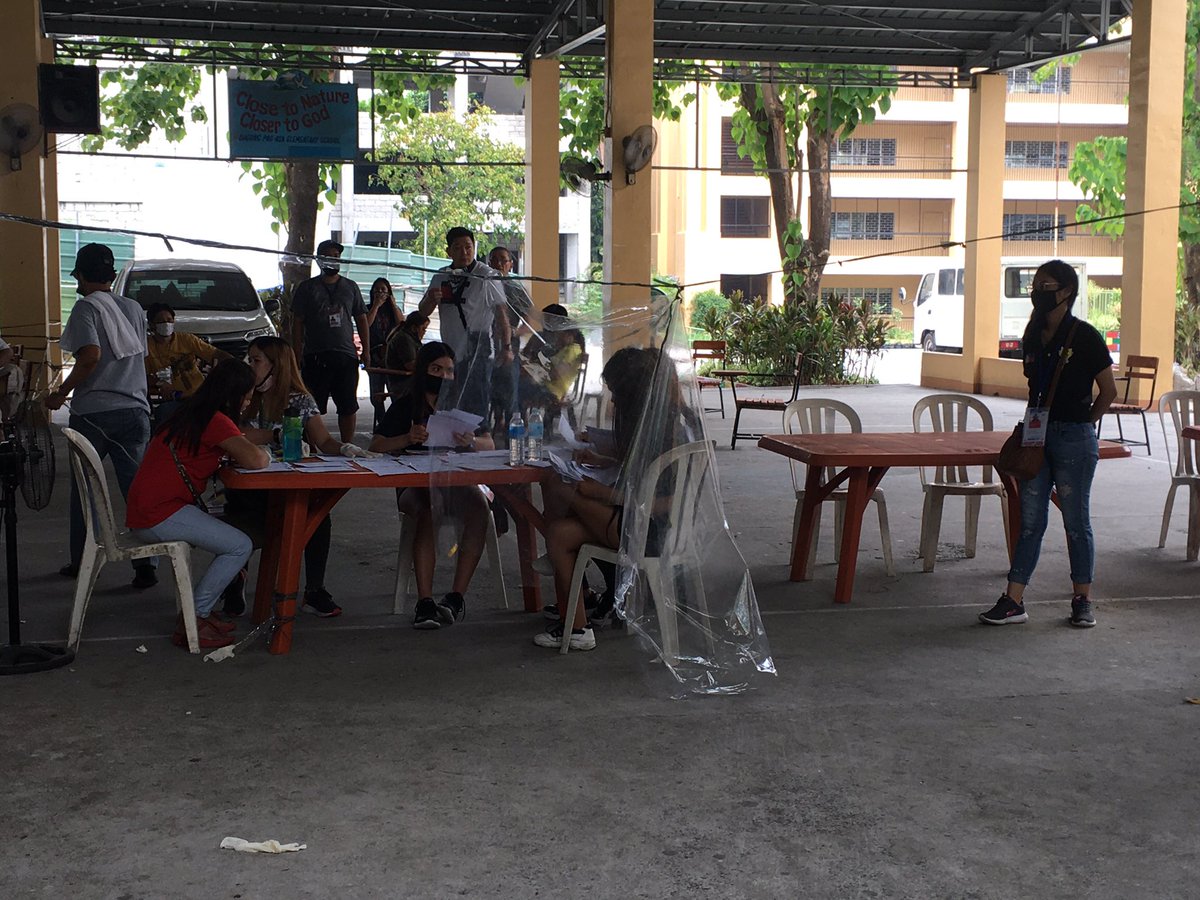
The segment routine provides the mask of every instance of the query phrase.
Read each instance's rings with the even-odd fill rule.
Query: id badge
[[[1024,421],[1022,446],[1031,447],[1045,446],[1048,424],[1048,408],[1027,408]]]
[[[328,316],[328,321],[330,329],[339,329],[342,325],[342,311],[331,312]]]

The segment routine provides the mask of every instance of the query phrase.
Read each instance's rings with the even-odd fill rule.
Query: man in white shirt
[[[455,377],[456,407],[487,418],[489,411],[493,363],[504,365],[512,361],[511,334],[504,289],[498,272],[475,258],[476,247],[473,233],[468,228],[454,227],[447,232],[447,254],[451,260],[451,265],[437,272],[419,306],[421,312],[429,316],[436,307],[439,312],[441,339],[455,350],[456,366]],[[493,355],[493,333],[500,351]]]
[[[44,401],[48,410],[60,409],[71,394],[69,426],[88,438],[100,457],[110,456],[124,498],[141,461],[150,435],[150,415],[145,368],[147,324],[145,313],[135,301],[109,292],[116,275],[114,255],[109,247],[94,242],[79,249],[73,272],[81,299],[76,302],[59,341],[63,350],[73,354],[74,362],[70,375]],[[86,534],[86,525],[72,470],[72,488],[70,498],[70,562],[59,571],[72,578],[78,575]],[[134,560],[133,587],[144,588],[157,584],[156,558]]]

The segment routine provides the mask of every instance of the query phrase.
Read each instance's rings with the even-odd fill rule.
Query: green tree
[[[129,62],[101,76],[103,133],[85,138],[82,145],[85,151],[98,152],[110,141],[129,151],[147,142],[156,130],[172,142],[183,140],[189,123],[207,123],[210,115],[200,94],[203,70],[213,73],[226,69],[198,61],[215,45],[172,41],[177,56],[185,60],[192,53],[199,58],[195,66],[182,62]],[[316,216],[325,203],[336,203],[338,165],[299,160],[242,162],[242,168],[263,208],[272,215],[272,231],[287,230],[286,257],[311,255],[314,251]],[[376,112],[378,120],[393,125],[422,113],[421,92],[451,84],[454,78],[444,75],[399,75],[390,71],[376,74]],[[292,61],[295,51],[319,49],[269,45],[280,61],[276,67],[240,67],[239,76],[265,80],[296,68]],[[303,261],[282,263],[285,310],[294,286],[309,276],[312,267]],[[371,58],[419,59],[423,54],[384,49],[370,51]],[[223,49],[263,50],[265,45],[220,44]],[[308,71],[314,81],[332,81],[332,71]],[[129,43],[124,39],[107,39],[113,46]],[[153,46],[159,42],[149,40],[143,43]]]
[[[461,119],[451,112],[422,115],[408,121],[404,127],[390,127],[376,155],[380,163],[379,178],[397,197],[396,208],[419,234],[428,234],[433,246],[440,248],[442,235],[451,227],[464,226],[499,243],[515,240],[522,234],[525,203],[522,147],[493,139],[487,132],[492,117],[486,108],[481,107]],[[410,249],[421,250],[422,239],[412,240]],[[441,161],[455,161],[456,165],[444,165]]]
[[[1200,69],[1197,65],[1197,45],[1200,41],[1200,0],[1188,0],[1185,45],[1185,81],[1183,103],[1183,145],[1180,194],[1179,237],[1181,252],[1180,278],[1182,290],[1190,307],[1200,310],[1200,207],[1192,205],[1200,201]],[[1103,136],[1078,144],[1067,176],[1086,193],[1087,201],[1076,208],[1076,221],[1085,222],[1125,213],[1127,141],[1125,137]],[[1115,236],[1124,234],[1124,218],[1097,221],[1089,227],[1094,233]]]
[[[784,278],[785,302],[817,302],[820,278],[829,254],[832,214],[830,167],[833,144],[888,110],[896,87],[885,84],[859,86],[801,83],[795,73],[823,69],[833,72],[835,67],[811,67],[783,63],[770,66],[782,76],[780,82],[718,84],[721,98],[739,103],[730,127],[741,157],[751,159],[757,168],[765,169],[771,190],[771,202]],[[807,166],[809,177],[809,236],[805,237],[798,216],[801,174]],[[858,67],[866,71],[885,73],[884,67]]]

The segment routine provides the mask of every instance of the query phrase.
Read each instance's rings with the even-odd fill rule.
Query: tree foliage
[[[563,79],[560,88],[560,133],[566,140],[565,154],[578,157],[599,164],[601,147],[607,115],[607,100],[604,81],[599,79]],[[684,82],[672,81],[654,81],[653,86],[653,118],[662,121],[679,121],[685,108],[696,100],[695,89]]]
[[[830,163],[835,142],[850,135],[859,125],[872,123],[878,113],[887,113],[896,87],[884,83],[869,86],[801,83],[793,73],[815,67],[783,63],[770,66],[782,76],[780,82],[718,84],[720,97],[740,103],[732,118],[731,131],[741,157],[750,159],[758,169],[765,170],[771,187],[771,203],[783,272],[785,301],[817,303],[820,277],[829,254],[832,210]],[[799,198],[801,194],[800,175],[807,168],[809,179],[809,234],[806,238],[798,216]],[[859,67],[866,71],[887,72],[883,67]],[[832,73],[841,70],[835,67],[820,67]]]
[[[523,233],[525,196],[524,191],[523,148],[489,136],[490,111],[480,108],[461,119],[451,112],[420,115],[402,127],[390,128],[375,155],[380,164],[378,177],[397,197],[396,207],[418,233],[428,233],[431,245],[440,249],[442,236],[451,227],[464,226],[499,243],[513,241]],[[422,250],[422,239],[411,240],[409,249]],[[407,163],[403,165],[388,165],[387,161]]]

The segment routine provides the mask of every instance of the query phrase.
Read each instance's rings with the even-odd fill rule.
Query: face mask
[[[158,323],[153,326],[156,334],[163,337],[168,337],[172,335],[174,330],[174,322],[166,322],[164,323]]]
[[[261,393],[269,391],[274,386],[274,376],[272,371],[255,385],[255,391]]]
[[[438,376],[431,376],[427,375],[425,381],[425,389],[427,393],[440,396],[441,392],[446,380],[442,377]]]
[[[340,264],[328,264],[321,266],[320,270],[324,276],[330,276],[338,274],[340,270]]]
[[[1040,289],[1036,289],[1031,292],[1031,301],[1036,311],[1044,315],[1049,313],[1066,300],[1059,301],[1057,298],[1057,290]]]

